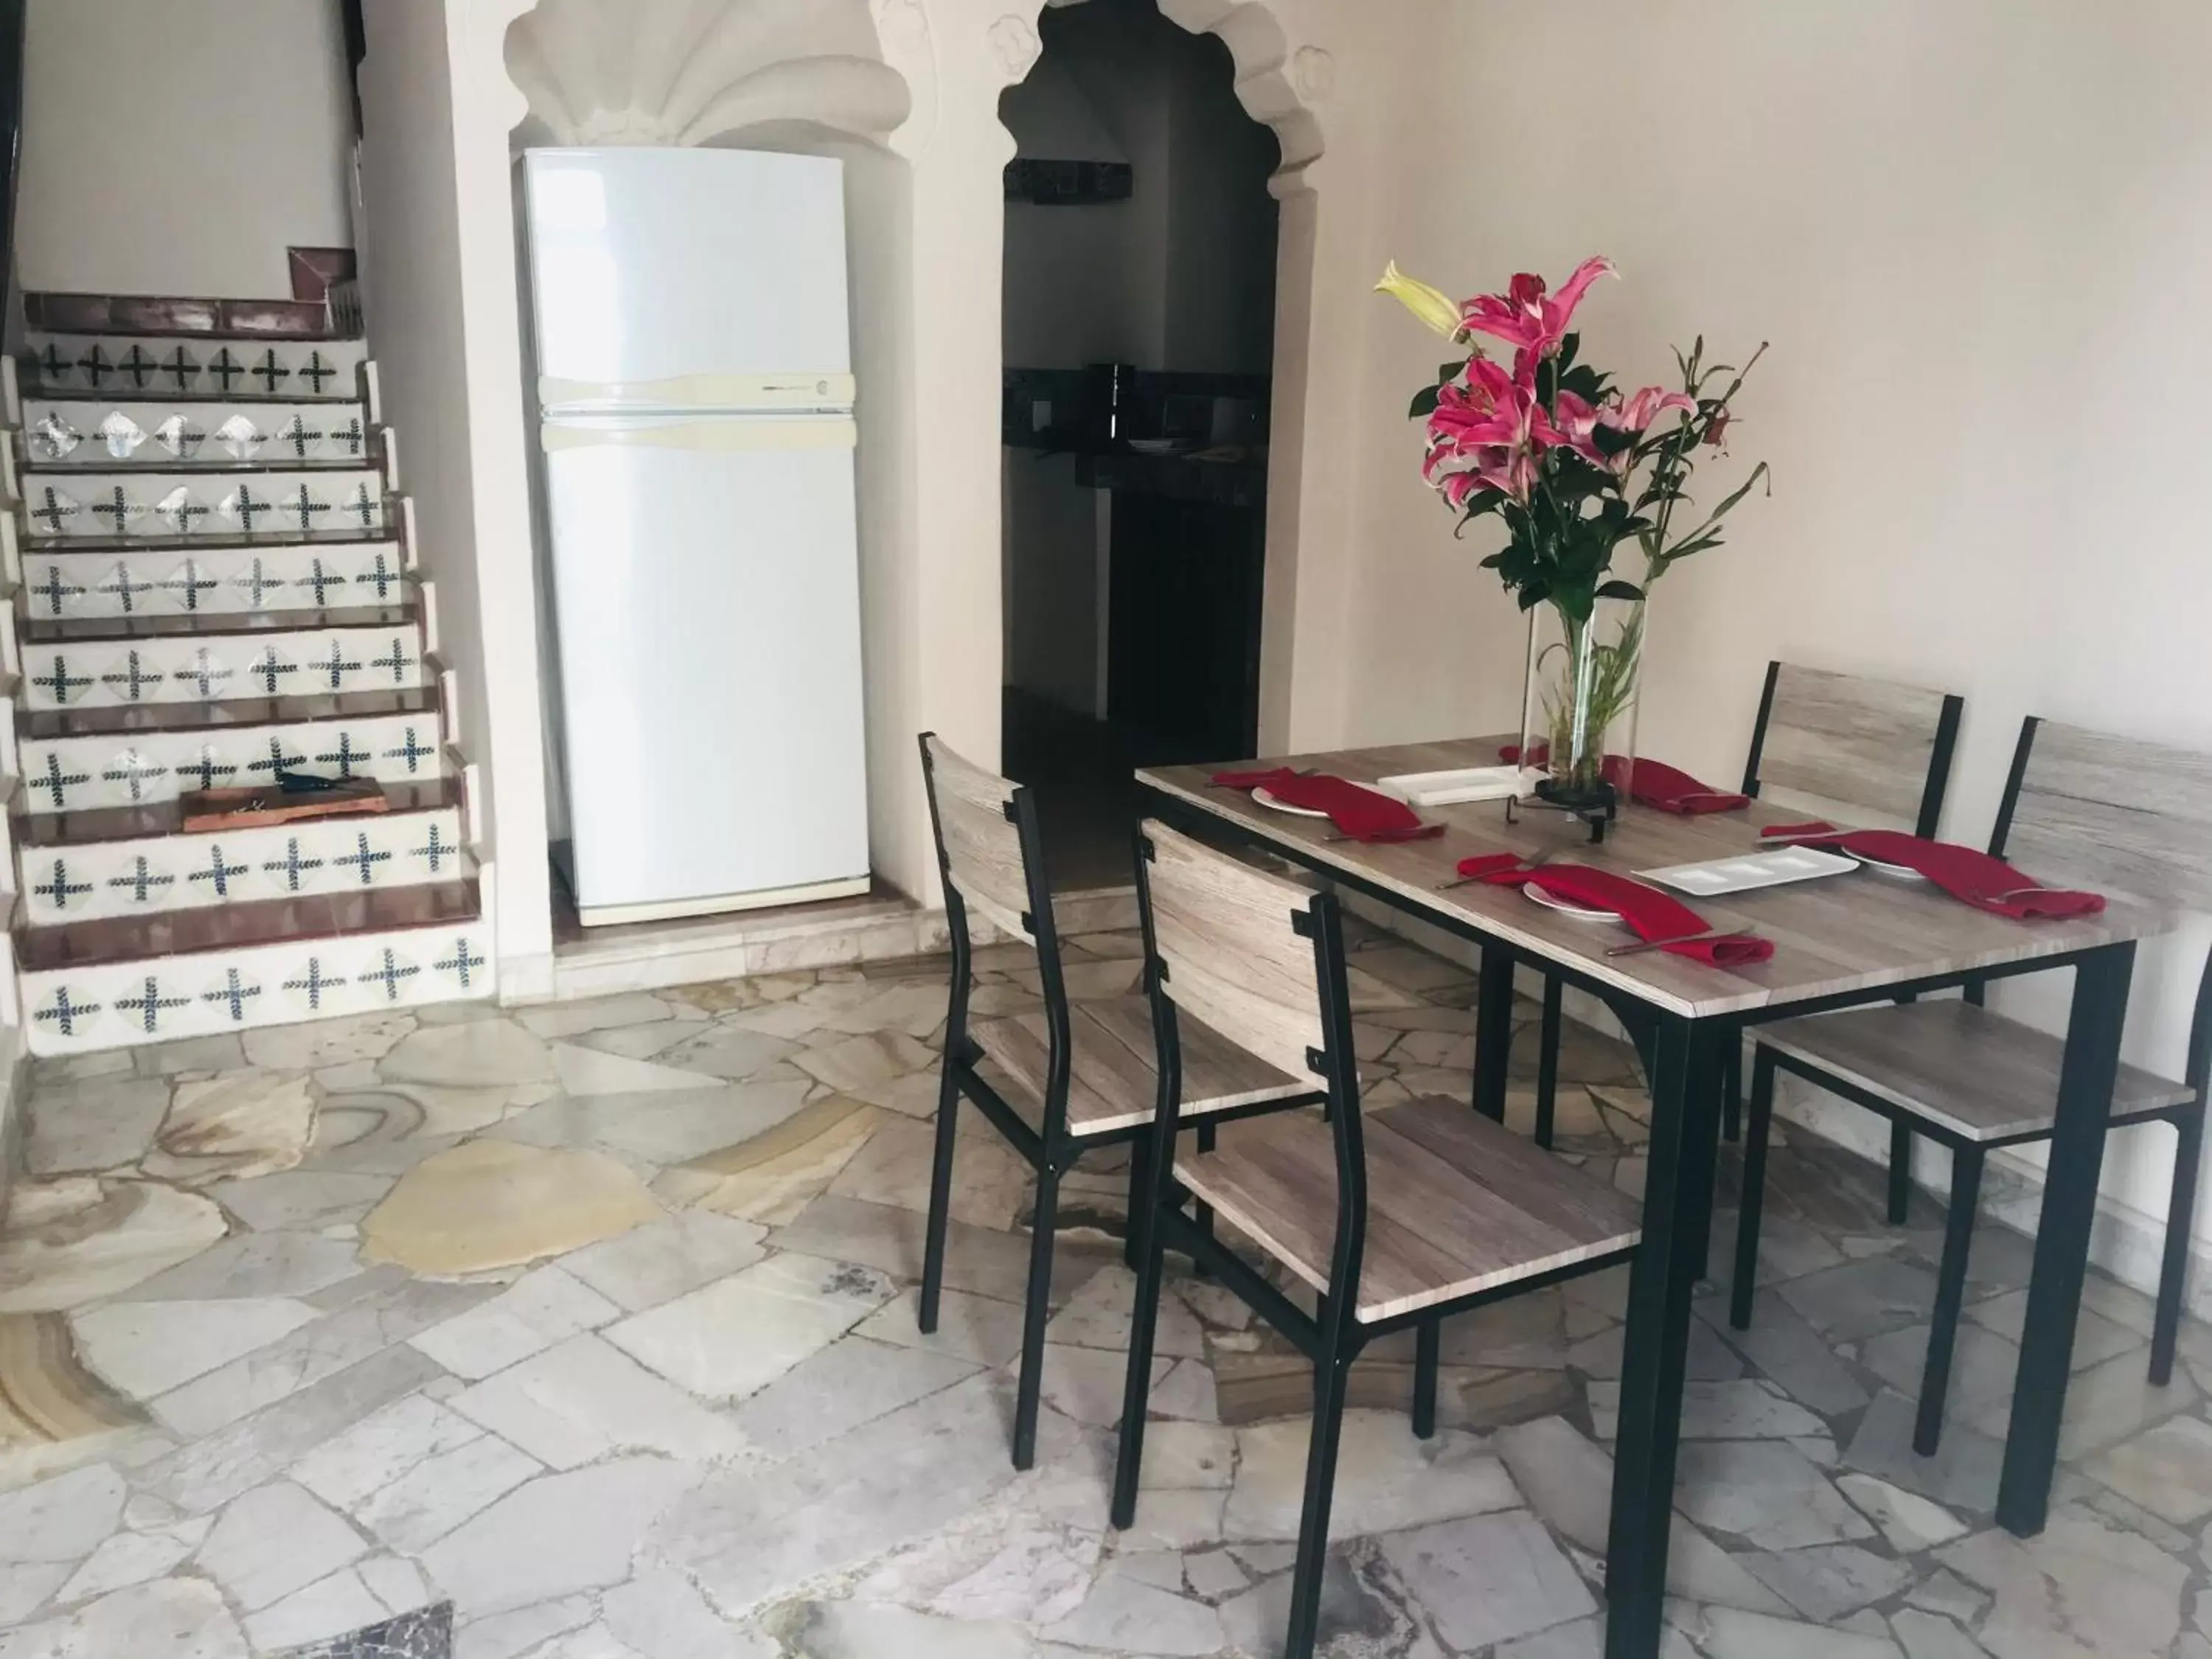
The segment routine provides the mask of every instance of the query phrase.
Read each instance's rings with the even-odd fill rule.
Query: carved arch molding
[[[1273,8],[1264,0],[1156,0],[1161,14],[1191,33],[1212,33],[1229,48],[1235,67],[1237,95],[1249,115],[1275,131],[1283,156],[1276,183],[1279,194],[1323,152],[1323,140],[1315,106],[1325,102],[1335,86],[1335,60],[1324,48],[1312,45],[1293,47]],[[988,41],[1006,86],[1027,77],[1042,51],[1034,20],[1045,5],[1085,4],[1085,0],[1020,0],[1019,5],[989,25]],[[1013,139],[1006,136],[1010,156]]]
[[[769,146],[827,135],[885,145],[917,111],[908,64],[889,60],[927,50],[927,24],[921,0],[541,0],[507,27],[503,52],[508,76],[528,103],[520,139],[528,143],[690,146],[738,141]]]

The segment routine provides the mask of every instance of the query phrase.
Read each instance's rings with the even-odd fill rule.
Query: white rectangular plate
[[[1714,896],[1844,873],[1859,866],[1854,859],[1813,848],[1796,847],[1637,872],[1638,877],[1695,896]]]
[[[1503,765],[1399,775],[1377,779],[1375,787],[1381,792],[1414,805],[1443,805],[1505,799],[1520,792],[1522,769],[1516,765]]]

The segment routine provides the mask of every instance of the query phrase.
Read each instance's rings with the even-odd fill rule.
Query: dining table
[[[1516,886],[1457,881],[1460,863],[1493,854],[1581,864],[1625,875],[1759,851],[1759,828],[1796,815],[1759,805],[1692,817],[1625,803],[1601,842],[1566,814],[1495,800],[1416,809],[1440,834],[1383,842],[1347,839],[1328,820],[1274,810],[1244,789],[1212,784],[1216,767],[1178,764],[1136,772],[1142,811],[1207,840],[1272,854],[1327,881],[1474,945],[1479,951],[1472,1108],[1504,1119],[1516,963],[1525,962],[1601,1000],[1640,1051],[1652,1102],[1640,1245],[1630,1271],[1606,1574],[1607,1659],[1651,1659],[1658,1654],[1692,1304],[1705,1266],[1718,1144],[1723,1057],[1755,1024],[1914,996],[2063,966],[2073,968],[2069,1020],[1996,1516],[2014,1534],[2033,1535],[2045,1523],[2136,944],[2176,927],[2170,909],[2116,894],[2095,914],[2025,921],[1963,903],[1933,884],[1864,870],[1688,901],[1711,927],[1753,930],[1774,945],[1769,960],[1720,968],[1658,949],[1615,954],[1634,934],[1537,904]],[[1493,736],[1291,756],[1236,767],[1312,770],[1362,784],[1404,775],[1496,765],[1507,737]]]

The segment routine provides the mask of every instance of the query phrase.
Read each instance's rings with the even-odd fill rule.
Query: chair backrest
[[[1235,1044],[1295,1078],[1313,1070],[1309,1055],[1328,1049],[1322,988],[1311,921],[1316,894],[1311,886],[1254,868],[1153,820],[1146,820],[1140,831],[1146,852],[1140,873],[1152,948],[1164,973],[1160,989],[1173,1004]]]
[[[2212,911],[2212,754],[2094,732],[2031,717],[2024,724],[1990,849],[2040,880],[2087,887],[2197,911]]]
[[[1775,661],[1770,666],[1746,769],[1744,793],[1758,795],[1763,786],[1778,786],[1911,823],[1922,836],[1934,836],[1938,826],[1963,702],[1958,696],[1873,678],[1829,672]]]
[[[972,765],[933,733],[923,733],[919,740],[945,878],[969,908],[1004,933],[1033,945],[1037,944],[1033,895],[1043,887],[1042,869],[1033,872],[1015,806],[1021,790],[1010,781]]]

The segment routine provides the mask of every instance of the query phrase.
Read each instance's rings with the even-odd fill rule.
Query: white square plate
[[[1729,858],[1636,872],[1639,877],[1694,896],[1714,896],[1844,873],[1859,867],[1856,860],[1811,847],[1792,847]]]
[[[1523,773],[1517,765],[1503,765],[1398,775],[1377,779],[1374,787],[1382,793],[1416,806],[1443,805],[1506,799],[1519,793]]]

